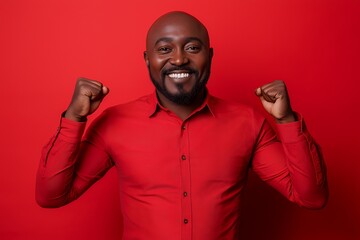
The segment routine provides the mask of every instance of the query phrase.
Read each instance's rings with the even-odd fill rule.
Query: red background
[[[0,57],[1,101],[0,148],[1,152],[0,183],[0,239],[121,239],[121,214],[119,210],[115,171],[111,170],[106,176],[74,203],[59,209],[43,209],[37,206],[34,199],[35,176],[41,149],[56,129],[60,114],[69,103],[76,78],[82,76],[102,81],[112,89],[100,110],[112,105],[128,101],[153,91],[142,56],[145,45],[145,35],[149,26],[159,15],[172,10],[185,10],[201,19],[208,28],[215,52],[212,73],[208,86],[212,93],[224,98],[248,103],[261,108],[252,91],[258,86],[275,79],[282,79],[286,81],[291,96],[293,107],[304,115],[309,129],[322,147],[327,162],[330,191],[330,199],[326,208],[320,211],[302,209],[288,202],[281,196],[251,175],[244,206],[242,226],[243,239],[272,239],[276,240],[301,239],[360,239],[359,220],[360,173],[359,142],[359,75],[360,5],[358,0],[272,0],[229,0],[225,1],[187,0],[178,1],[172,0],[125,1],[113,0],[52,1],[46,0],[22,1],[18,0],[6,1],[0,2]]]

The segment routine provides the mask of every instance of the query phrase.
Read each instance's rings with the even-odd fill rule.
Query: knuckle
[[[77,81],[77,85],[76,83],[77,87],[78,87],[82,88],[85,84],[86,86],[86,80],[84,79],[78,79]]]
[[[77,82],[80,83],[86,82],[88,80],[85,78],[81,77],[77,79]]]

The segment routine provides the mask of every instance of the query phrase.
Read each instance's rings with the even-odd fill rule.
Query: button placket
[[[181,191],[182,197],[181,195],[182,217],[183,221],[181,229],[182,233],[182,239],[187,239],[185,240],[191,239],[192,234],[192,225],[190,221],[192,217],[191,208],[191,199],[189,195],[191,187],[190,179],[191,179],[190,167],[191,159],[189,151],[189,133],[188,128],[189,122],[187,121],[181,125],[180,152],[180,157],[181,177],[181,187],[182,193]]]

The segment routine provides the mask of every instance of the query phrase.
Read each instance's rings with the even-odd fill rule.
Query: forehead
[[[181,14],[171,14],[165,15],[159,18],[150,28],[147,35],[146,45],[149,47],[154,46],[158,40],[164,39],[164,38],[176,41],[183,39],[198,39],[206,45],[210,44],[209,43],[209,39],[207,31],[203,24],[193,17],[189,15],[180,13]]]

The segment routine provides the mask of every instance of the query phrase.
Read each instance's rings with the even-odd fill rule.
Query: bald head
[[[149,29],[146,40],[146,50],[144,53],[144,58],[149,71],[150,77],[156,88],[161,102],[163,103],[167,101],[180,105],[196,105],[201,102],[205,93],[205,86],[210,75],[211,62],[213,54],[213,50],[210,46],[208,32],[204,25],[194,17],[184,12],[170,12],[157,19]]]
[[[176,37],[176,33],[179,37],[188,32],[188,37],[192,37],[197,38],[202,41],[205,46],[209,47],[209,37],[208,32],[206,28],[198,19],[191,15],[184,12],[176,11],[167,13],[159,17],[152,25],[148,31],[146,41],[146,48],[148,49],[155,45],[159,39],[168,37],[168,34],[172,34],[172,37]]]

